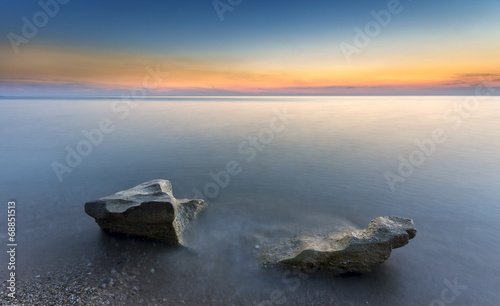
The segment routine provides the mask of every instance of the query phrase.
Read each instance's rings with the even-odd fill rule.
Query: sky
[[[453,1],[415,0],[288,1],[280,0],[145,0],[139,1],[85,0],[0,0],[0,96],[103,96],[124,95],[141,92],[150,95],[472,95],[482,83],[500,90],[500,0]]]

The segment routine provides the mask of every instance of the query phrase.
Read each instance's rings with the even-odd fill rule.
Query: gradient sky
[[[158,67],[167,73],[157,88],[147,90],[149,95],[331,95],[383,94],[392,95],[418,94],[433,95],[451,95],[472,94],[479,83],[485,82],[500,89],[500,0],[455,1],[407,0],[399,2],[400,12],[392,15],[390,22],[347,60],[341,48],[342,43],[354,46],[355,26],[364,31],[366,24],[375,20],[370,11],[386,10],[390,1],[370,0],[336,1],[242,0],[241,4],[224,13],[222,22],[212,1],[151,0],[147,1],[73,0],[59,6],[58,12],[47,18],[46,24],[36,28],[38,32],[15,49],[11,44],[12,35],[23,37],[23,16],[31,21],[43,11],[37,1],[26,0],[22,1],[0,0],[0,96],[47,96],[116,95],[129,94],[133,88],[144,86],[143,79],[148,73],[146,67]],[[40,0],[45,4],[56,0]]]

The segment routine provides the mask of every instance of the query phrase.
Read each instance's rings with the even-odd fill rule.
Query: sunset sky
[[[407,0],[401,2],[372,0],[337,1],[225,0],[182,1],[176,0],[152,1],[126,1],[40,0],[47,6],[45,11],[37,1],[5,1],[0,1],[0,96],[98,96],[128,94],[133,88],[141,87],[150,67],[162,70],[162,82],[148,91],[150,95],[416,95],[450,95],[473,94],[478,83],[485,82],[500,89],[500,0],[455,1]],[[370,41],[360,39],[354,28],[359,28]],[[345,46],[357,51],[347,56]],[[374,15],[382,16],[382,26]]]

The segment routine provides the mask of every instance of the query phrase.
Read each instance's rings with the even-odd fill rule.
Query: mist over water
[[[496,231],[500,218],[500,144],[498,136],[500,117],[500,97],[481,100],[477,108],[455,112],[465,97],[248,97],[192,98],[149,98],[128,109],[114,99],[33,100],[0,99],[0,164],[2,171],[0,189],[5,208],[9,200],[17,201],[18,268],[22,278],[30,278],[57,265],[74,262],[117,263],[124,254],[147,257],[149,264],[141,278],[152,283],[144,287],[147,292],[165,291],[176,295],[207,296],[209,301],[223,297],[244,304],[268,300],[273,290],[280,290],[289,303],[313,301],[353,304],[428,305],[433,299],[439,299],[447,279],[467,286],[456,299],[455,305],[492,305],[498,302],[500,234]],[[327,273],[311,273],[302,278],[282,270],[260,269],[257,258],[261,242],[316,229],[329,230],[344,226],[365,227],[374,217],[392,215],[413,218],[418,234],[407,246],[394,250],[389,260],[371,273],[358,276],[334,276]],[[93,219],[84,213],[84,203],[157,178],[170,179],[175,198],[192,198],[201,193],[210,204],[193,229],[190,250],[153,243],[116,238],[103,234]],[[69,173],[64,173],[60,183],[52,167],[53,162],[66,163],[67,146],[76,150],[79,142],[86,139],[82,130],[96,129],[103,118],[110,119],[114,129]],[[414,141],[428,141],[437,128],[444,132],[444,141],[435,144],[431,154],[392,190],[385,176],[386,171],[399,176],[400,156],[407,161],[418,147]],[[205,186],[217,184],[212,175],[225,171],[232,160],[242,169],[215,191]],[[7,238],[6,217],[0,223],[2,242]],[[290,115],[288,122],[272,120],[284,111]],[[258,148],[251,145],[251,137],[261,138]],[[284,128],[278,131],[271,130],[271,121]],[[0,262],[8,262],[3,251]],[[0,270],[6,276],[6,264]]]

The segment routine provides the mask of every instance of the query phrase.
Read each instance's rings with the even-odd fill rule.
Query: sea
[[[313,96],[163,97],[151,96],[134,99],[121,97],[57,98],[0,98],[0,249],[0,277],[8,279],[8,202],[15,202],[16,269],[19,280],[27,280],[64,265],[103,262],[110,256],[142,256],[154,258],[141,276],[145,294],[165,290],[189,303],[190,299],[223,305],[498,305],[500,281],[500,150],[500,96]],[[373,219],[380,216],[399,216],[413,219],[418,233],[406,246],[393,250],[390,258],[369,274],[336,276],[326,272],[307,272],[259,266],[260,239],[285,228],[300,233],[342,225],[364,228]],[[209,208],[201,215],[192,231],[190,249],[155,247],[149,242],[131,242],[105,235],[83,209],[86,202],[130,188],[153,179],[167,179],[171,181],[175,198],[205,198]]]

